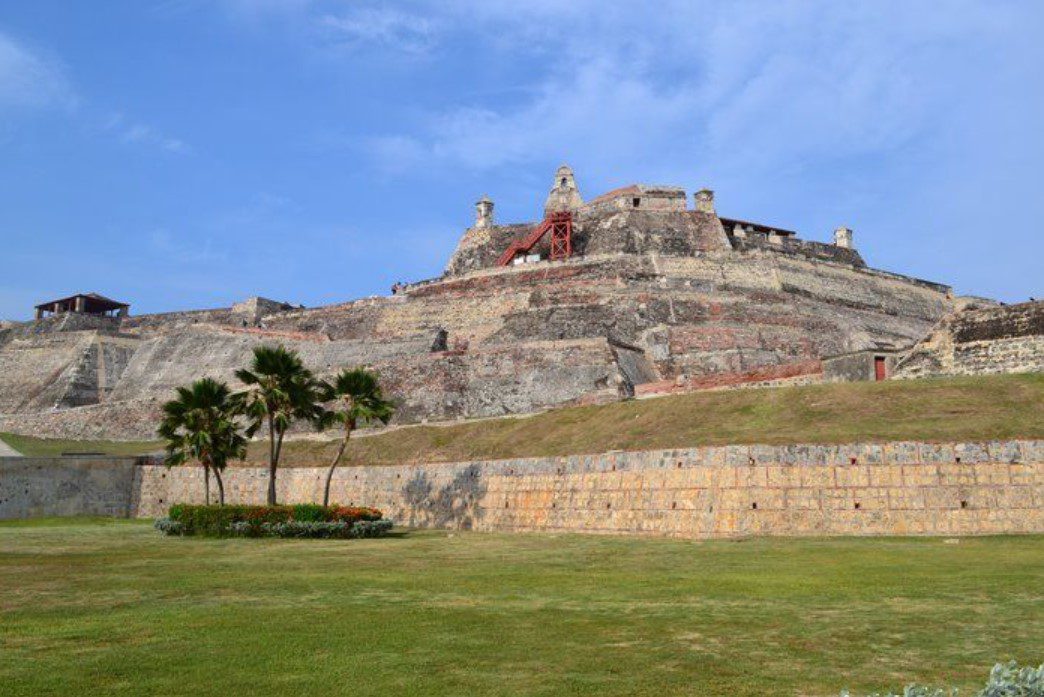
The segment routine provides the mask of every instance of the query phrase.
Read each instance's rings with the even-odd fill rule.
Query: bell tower
[[[584,204],[577,187],[572,169],[567,165],[563,164],[556,171],[554,184],[547,197],[544,207],[545,218],[552,213],[573,211]]]

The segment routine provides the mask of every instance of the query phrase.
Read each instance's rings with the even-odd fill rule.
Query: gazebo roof
[[[123,308],[129,308],[129,304],[117,301],[106,297],[97,293],[92,292],[88,293],[81,293],[35,305],[35,309],[46,309],[52,306],[74,300],[81,297],[85,298],[91,307],[104,311],[117,310]]]

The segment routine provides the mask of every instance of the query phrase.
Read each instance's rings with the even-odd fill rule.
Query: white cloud
[[[322,15],[318,20],[319,24],[335,44],[350,47],[372,44],[408,53],[425,53],[435,45],[439,28],[437,20],[384,7],[355,7],[343,13]]]
[[[104,123],[104,130],[115,134],[122,143],[133,144],[158,148],[165,151],[179,154],[188,152],[188,147],[182,140],[165,135],[153,126],[129,120],[121,113],[114,113]]]
[[[970,63],[963,45],[990,49],[994,11],[960,2],[937,8],[871,3],[747,3],[735,5],[668,3],[653,15],[629,3],[556,3],[516,4],[454,2],[430,7],[439,24],[460,27],[500,48],[489,60],[527,59],[535,65],[528,98],[502,106],[477,99],[432,115],[408,131],[378,135],[367,144],[385,169],[408,168],[422,161],[479,170],[568,156],[601,169],[620,169],[656,155],[663,170],[684,170],[699,159],[730,163],[734,167],[780,168],[818,157],[845,157],[890,150],[933,128],[951,101],[969,98],[957,79],[940,85],[936,78],[947,62]]]
[[[75,101],[73,93],[65,77],[63,68],[58,61],[19,43],[7,35],[0,33],[0,107],[40,108],[58,106],[71,106]]]

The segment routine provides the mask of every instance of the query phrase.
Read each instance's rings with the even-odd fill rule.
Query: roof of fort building
[[[792,230],[776,227],[739,219],[722,217],[718,217],[727,232],[731,233],[735,226],[738,225],[747,230],[759,233],[767,233],[772,231],[781,236],[797,236],[797,232]]]
[[[44,302],[35,306],[36,309],[48,309],[56,305],[66,304],[79,298],[84,298],[88,311],[108,311],[131,307],[128,303],[120,302],[94,292],[87,293],[79,293],[66,297]]]
[[[601,203],[625,196],[640,195],[664,195],[685,197],[685,191],[682,187],[636,184],[632,184],[627,186],[616,188],[600,195],[586,202],[585,205],[589,205]]]

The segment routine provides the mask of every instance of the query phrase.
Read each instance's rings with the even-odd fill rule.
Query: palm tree
[[[333,474],[343,455],[352,432],[359,423],[376,422],[387,424],[395,410],[392,403],[384,399],[377,374],[364,368],[342,370],[331,383],[322,383],[321,396],[323,402],[335,402],[332,406],[322,417],[322,426],[337,424],[342,425],[344,434],[326,477],[323,500],[323,506],[329,505],[330,488]]]
[[[251,369],[236,370],[236,376],[247,388],[234,396],[238,408],[248,419],[246,434],[250,438],[263,426],[267,426],[269,442],[269,483],[267,500],[269,505],[276,505],[276,475],[285,433],[295,419],[306,419],[318,424],[323,413],[318,394],[318,383],[312,374],[303,364],[297,352],[281,346],[259,346],[254,349]]]
[[[170,467],[184,464],[188,460],[197,460],[204,468],[205,502],[210,504],[210,471],[214,473],[218,485],[220,505],[224,505],[225,499],[221,473],[231,458],[242,459],[245,455],[246,441],[235,421],[235,411],[227,384],[205,377],[185,387],[176,388],[177,398],[165,403],[162,408],[164,415],[157,432],[166,442],[165,464]]]

